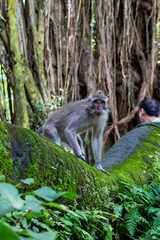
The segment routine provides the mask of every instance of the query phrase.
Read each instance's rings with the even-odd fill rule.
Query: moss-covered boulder
[[[129,132],[124,136],[119,139],[107,153],[103,156],[102,160],[102,164],[104,168],[110,168],[109,172],[121,180],[129,181],[137,183],[142,183],[142,184],[150,179],[157,178],[157,174],[160,169],[160,123],[142,123],[144,124],[139,124],[136,128]]]
[[[78,193],[82,196],[78,201],[82,206],[86,205],[90,207],[98,205],[104,208],[108,197],[108,195],[114,196],[121,187],[121,181],[125,180],[140,185],[155,178],[155,173],[157,172],[152,169],[158,169],[158,161],[160,145],[160,128],[153,126],[145,126],[146,130],[144,135],[140,136],[140,141],[135,145],[134,150],[127,155],[127,152],[118,166],[106,169],[112,174],[109,176],[99,170],[95,169],[58,146],[46,138],[37,134],[30,130],[6,123],[0,123],[0,168],[2,173],[6,175],[7,180],[18,181],[32,176],[35,180],[35,183],[27,187],[27,190],[31,190],[43,186],[49,186],[58,191],[70,191]],[[128,134],[119,140],[123,142],[123,138],[127,137],[127,151],[129,151],[130,146],[133,146],[132,131]],[[110,152],[116,152],[115,159],[119,156],[118,152],[124,151],[120,148],[116,148],[116,143]],[[106,154],[103,159],[103,165],[107,167],[108,160],[110,162],[110,157]],[[129,139],[132,144],[128,144]]]
[[[30,130],[14,125],[6,123],[0,123],[0,171],[7,177],[7,181],[11,180],[17,182],[21,179],[32,177],[35,179],[35,184],[25,187],[28,191],[43,186],[49,186],[58,191],[71,191],[79,194],[83,197],[77,200],[79,204],[94,206],[99,200],[97,199],[105,199],[107,196],[106,187],[107,175],[93,168],[83,161],[77,158],[46,138]]]

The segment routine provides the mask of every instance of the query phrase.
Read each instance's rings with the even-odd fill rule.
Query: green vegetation
[[[36,129],[43,125],[46,120],[53,111],[58,109],[62,106],[62,102],[63,98],[59,96],[55,95],[52,95],[52,97],[51,101],[45,102],[45,103],[38,100],[36,100],[32,101],[33,109],[34,107],[34,112],[30,113],[29,116],[30,123],[31,129]]]
[[[159,21],[156,26],[157,39],[158,38],[159,40],[160,32],[160,21]],[[157,62],[159,66],[160,64],[160,49],[158,52],[158,62]],[[158,47],[159,50],[160,48],[160,41],[155,42],[157,43]]]
[[[80,194],[83,198],[77,200],[80,205],[90,205],[90,207],[99,204],[105,207],[104,200],[105,198],[107,201],[108,192],[108,188],[106,185],[106,181],[108,181],[108,176],[93,168],[83,161],[77,158],[57,145],[53,143],[46,138],[37,134],[30,130],[14,125],[6,123],[2,123],[2,129],[4,129],[3,124],[4,124],[7,129],[9,137],[0,129],[2,138],[6,135],[10,140],[10,145],[9,154],[12,154],[12,161],[10,158],[6,158],[4,163],[3,159],[0,158],[0,165],[2,173],[6,175],[6,177],[10,176],[9,180],[18,181],[23,178],[23,179],[33,177],[36,182],[31,186],[24,186],[27,191],[47,185],[53,188],[57,191],[72,191]],[[7,172],[6,164],[11,164]],[[3,147],[3,141],[2,144]]]
[[[30,178],[23,180],[16,185],[16,187],[11,184],[4,182],[5,178],[3,174],[0,177],[0,214],[1,218],[0,223],[0,239],[11,240],[31,239],[40,240],[44,239],[51,240],[58,239],[62,240],[79,239],[91,240],[100,239],[113,240],[111,239],[122,240],[128,240],[132,239],[139,240],[149,240],[160,239],[160,184],[153,182],[140,188],[134,185],[123,182],[122,192],[118,193],[114,203],[112,199],[108,199],[108,203],[107,205],[108,211],[103,211],[97,208],[90,210],[86,209],[80,210],[76,206],[70,206],[68,207],[57,202],[60,197],[62,198],[77,199],[79,196],[71,192],[65,192],[59,193],[51,188],[46,186],[31,192],[20,194],[17,188],[21,188],[23,184],[29,185],[34,183],[34,179]]]
[[[110,177],[94,168],[67,152],[44,137],[39,135],[32,131],[21,127],[6,123],[0,124],[0,167],[1,171],[6,177],[6,182],[4,182],[4,176],[1,176],[0,191],[0,212],[1,216],[0,225],[0,239],[9,240],[8,234],[11,235],[10,239],[54,239],[58,236],[60,240],[78,239],[93,240],[100,239],[105,240],[129,240],[131,239],[142,240],[160,239],[160,214],[159,209],[160,201],[159,197],[160,193],[160,179],[159,175],[160,169],[159,154],[159,132],[156,127],[151,127],[145,129],[146,134],[140,134],[142,137],[137,146],[126,158],[121,164],[110,169],[111,176]],[[79,199],[76,195],[67,191],[73,192],[81,196]]]
[[[152,182],[152,183],[148,185],[144,185],[142,188],[123,182],[123,192],[119,193],[117,196],[115,203],[113,203],[114,214],[115,214],[117,218],[116,224],[116,239],[138,239],[145,240],[160,239],[160,197],[159,199],[160,193],[160,184]]]
[[[11,156],[11,146],[10,146],[8,134],[5,128],[4,128],[2,124],[0,124],[0,168],[1,172],[3,169],[3,174],[6,174],[7,176],[7,180],[11,178],[12,173],[12,169],[13,163]]]
[[[0,100],[1,106],[3,110],[5,116],[3,116],[3,120],[4,119],[9,122],[11,122],[11,111],[10,111],[11,109],[14,110],[13,107],[13,92],[12,88],[8,86],[6,74],[5,73],[5,69],[3,65],[1,63],[0,65],[0,92],[1,92],[0,96]]]
[[[68,191],[72,191],[82,196],[82,198],[76,200],[77,205],[79,206],[92,209],[98,205],[101,210],[106,211],[106,207],[108,202],[109,197],[115,198],[122,188],[122,181],[141,186],[149,182],[157,180],[159,169],[159,148],[158,141],[159,133],[155,129],[150,127],[150,131],[144,139],[142,148],[138,143],[139,147],[124,161],[120,165],[108,170],[112,174],[109,177],[105,174],[90,166],[76,157],[50,141],[46,138],[37,134],[30,130],[14,125],[2,122],[0,130],[2,142],[1,147],[3,149],[5,156],[5,161],[0,156],[0,168],[2,173],[7,176],[7,180],[21,181],[19,180],[32,177],[35,181],[34,184],[25,186],[23,190],[31,191],[34,189],[44,186],[48,186],[59,192]],[[66,199],[62,204],[72,204],[76,201],[70,201]],[[144,151],[144,145],[146,146]]]
[[[81,211],[74,207],[67,207],[54,201],[61,197],[69,198],[70,199],[80,197],[70,192],[66,192],[58,193],[49,187],[43,187],[32,192],[28,192],[23,194],[19,193],[16,187],[8,183],[2,182],[0,184],[0,214],[1,218],[0,223],[0,238],[5,240],[10,239],[34,239],[39,240],[44,239],[51,240],[56,239],[58,234],[59,239],[99,239],[100,236],[108,237],[107,239],[111,239],[112,228],[109,222],[109,218],[110,214],[100,211]],[[31,184],[35,181],[31,178],[22,180],[18,185],[25,184]],[[1,180],[4,180],[4,176],[1,175]]]

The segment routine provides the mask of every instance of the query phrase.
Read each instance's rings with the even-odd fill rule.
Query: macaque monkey
[[[53,112],[51,116],[47,120],[45,124],[36,131],[37,133],[41,133],[52,141],[60,146],[63,142],[68,145],[73,149],[75,155],[80,159],[85,160],[85,155],[83,147],[83,142],[81,138],[78,134],[82,133],[89,129],[93,130],[92,131],[92,148],[94,156],[95,164],[95,168],[96,168],[109,175],[111,175],[102,168],[100,160],[101,158],[102,140],[103,132],[107,122],[110,110],[109,111],[108,97],[106,97],[102,91],[98,91],[95,95],[89,97],[83,100],[77,101],[78,102],[68,104]]]

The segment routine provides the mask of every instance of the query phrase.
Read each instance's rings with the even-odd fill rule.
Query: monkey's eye
[[[93,103],[98,104],[105,104],[105,101],[104,101],[100,99],[97,99],[93,101],[95,102]]]

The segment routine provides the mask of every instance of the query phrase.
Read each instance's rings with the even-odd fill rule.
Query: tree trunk
[[[13,79],[15,92],[15,109],[16,119],[16,123],[24,127],[30,128],[29,127],[29,120],[27,108],[28,103],[27,102],[25,94],[24,83],[24,77],[22,77],[24,73],[24,67],[23,58],[19,47],[18,30],[16,14],[16,5],[14,0],[9,0],[9,7],[10,9],[9,14],[9,18],[13,20],[10,21],[10,46],[12,54],[12,63],[14,60],[14,64],[12,64],[13,68],[12,70],[13,72]]]
[[[140,137],[144,144],[136,144],[135,148],[128,154],[127,158],[121,158],[121,164],[106,169],[112,174],[110,176],[90,166],[86,163],[66,151],[46,138],[37,134],[33,131],[10,124],[4,123],[0,123],[0,168],[2,173],[6,175],[7,181],[18,181],[32,176],[35,180],[35,183],[31,186],[29,186],[27,190],[35,189],[41,186],[50,186],[58,191],[71,191],[80,194],[81,198],[76,201],[82,206],[94,207],[98,204],[102,209],[105,209],[107,205],[107,200],[109,196],[113,198],[120,191],[122,181],[138,184],[140,186],[147,182],[157,178],[159,173],[158,162],[160,143],[158,140],[160,130],[154,126],[145,126],[145,135],[141,136]],[[121,153],[124,149],[118,148],[117,149],[115,157]],[[103,165],[110,161],[103,158]],[[132,133],[127,141],[132,138]],[[127,151],[130,147],[130,146],[129,144]]]

